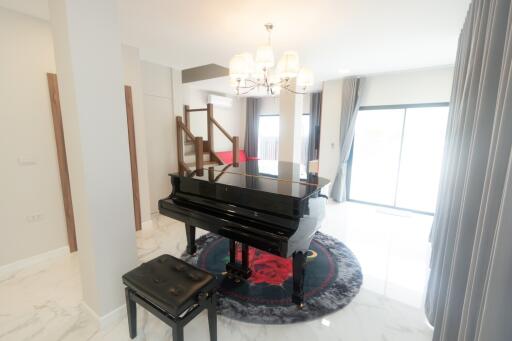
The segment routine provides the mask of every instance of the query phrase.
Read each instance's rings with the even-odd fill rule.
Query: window
[[[278,115],[263,115],[259,117],[258,140],[258,158],[262,160],[278,160],[279,140],[279,124],[280,120]]]
[[[435,208],[443,151],[445,134],[448,115],[448,104],[439,104],[375,107],[362,107],[358,114],[355,131],[354,142],[349,164],[349,200],[358,201],[433,214]]]
[[[278,115],[261,115],[259,118],[258,145],[258,158],[262,160],[278,160],[279,142],[279,137],[280,121]],[[301,164],[305,165],[307,162],[309,138],[309,132],[310,114],[303,114],[301,121]]]

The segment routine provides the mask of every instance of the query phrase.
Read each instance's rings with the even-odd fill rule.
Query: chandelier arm
[[[240,86],[236,88],[243,89],[250,89],[255,88],[259,85],[255,83],[254,85],[244,86]]]
[[[286,90],[287,91],[291,93],[298,94],[306,94],[306,86],[305,88],[304,86],[302,91],[297,91],[290,88],[290,85],[287,80],[284,86],[281,85],[281,88]]]
[[[239,95],[244,95],[249,93],[255,89],[257,87],[253,87],[248,90],[244,92],[238,92]]]
[[[283,89],[289,92],[294,94],[298,94],[303,95],[307,93],[305,91],[303,92],[293,90],[287,87],[280,87]]]

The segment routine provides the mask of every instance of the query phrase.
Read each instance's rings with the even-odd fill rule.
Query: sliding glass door
[[[443,149],[448,113],[448,104],[433,104],[429,105],[372,107],[361,108],[357,118],[353,148],[349,168],[349,200],[358,201],[392,207],[406,209],[428,213],[434,213],[443,152]]]

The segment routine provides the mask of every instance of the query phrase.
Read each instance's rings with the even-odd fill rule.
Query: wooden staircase
[[[214,142],[214,127],[218,128],[232,144],[233,160],[234,165],[239,163],[239,137],[230,135],[219,123],[213,116],[213,104],[208,103],[206,108],[194,109],[190,109],[188,105],[184,105],[184,121],[182,116],[176,117],[177,133],[177,148],[179,172],[190,172],[196,169],[203,169],[203,168],[224,163],[215,151]],[[190,112],[206,112],[207,118],[207,141],[201,137],[193,135],[190,129]]]

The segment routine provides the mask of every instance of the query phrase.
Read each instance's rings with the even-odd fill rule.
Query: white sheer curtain
[[[434,340],[452,341],[457,340],[476,340],[489,341],[512,340],[512,297],[510,293],[512,282],[512,178],[511,146],[512,142],[512,17],[510,0],[474,0],[470,7],[460,38],[453,86],[444,163],[436,213],[431,236],[432,248],[431,270],[426,301],[426,311],[428,319],[434,326]]]
[[[332,186],[331,197],[338,202],[342,202],[347,200],[347,173],[348,161],[354,138],[355,126],[360,104],[361,92],[361,87],[362,79],[355,77],[343,79],[341,99],[342,103],[340,125],[340,133],[339,137],[340,145],[340,153],[336,176]]]

